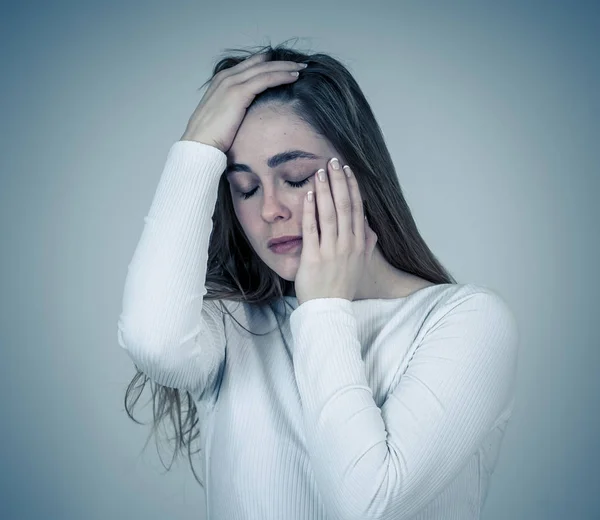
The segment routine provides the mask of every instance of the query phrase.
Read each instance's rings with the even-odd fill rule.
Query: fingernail
[[[340,168],[339,162],[337,158],[336,159],[335,157],[331,159],[330,163],[333,169],[335,170],[339,170]]]
[[[323,169],[319,169],[317,172],[318,177],[321,182],[325,182],[326,180],[325,170]]]

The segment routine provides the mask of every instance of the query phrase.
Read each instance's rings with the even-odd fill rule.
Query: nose
[[[275,191],[268,193],[265,190],[265,194],[261,211],[262,218],[266,221],[273,221],[279,218],[289,218],[291,214],[289,204],[284,201]]]

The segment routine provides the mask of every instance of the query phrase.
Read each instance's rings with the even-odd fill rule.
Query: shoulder
[[[440,307],[442,311],[449,312],[470,312],[475,311],[479,314],[502,317],[505,319],[514,319],[515,317],[507,301],[500,293],[493,289],[479,284],[467,283],[469,284],[449,284],[443,294],[443,298],[440,299]]]
[[[469,340],[473,347],[480,348],[482,343],[491,344],[501,343],[511,348],[516,348],[518,343],[519,329],[516,316],[505,298],[500,295],[497,291],[485,286],[471,283],[467,284],[444,284],[437,296],[436,301],[429,313],[427,326],[425,327],[427,336],[462,337]]]
[[[407,304],[404,308],[404,315],[408,313],[418,329],[417,342],[430,338],[470,337],[475,341],[478,334],[489,336],[511,336],[506,338],[511,343],[515,342],[518,335],[518,326],[516,316],[505,298],[495,290],[485,286],[471,283],[463,284],[446,283],[427,286],[415,292],[406,300]]]
[[[425,306],[429,314],[440,316],[451,313],[472,311],[476,309],[484,313],[503,314],[507,317],[514,317],[511,309],[505,298],[495,290],[485,286],[472,283],[461,284],[451,283],[435,284],[427,282],[413,287],[408,299]]]

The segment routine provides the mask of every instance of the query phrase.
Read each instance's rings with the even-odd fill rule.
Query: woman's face
[[[322,137],[318,135],[288,109],[279,104],[275,111],[271,104],[252,108],[246,115],[227,154],[228,162],[227,177],[236,215],[253,249],[268,266],[285,280],[293,281],[299,266],[302,245],[286,253],[276,253],[267,246],[270,239],[289,235],[302,237],[302,220],[304,199],[307,191],[314,190],[314,174],[320,168],[327,169],[327,161],[336,156],[342,164],[346,164],[343,157]],[[291,151],[302,152],[313,157],[276,156]]]

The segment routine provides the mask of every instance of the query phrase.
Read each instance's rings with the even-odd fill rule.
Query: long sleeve
[[[517,360],[518,331],[515,317],[501,298],[493,293],[482,292],[460,297],[446,305],[440,317],[423,336],[398,383],[387,396],[381,408],[376,405],[367,377],[350,300],[335,298],[309,300],[297,308],[290,317],[291,332],[294,340],[294,370],[301,399],[308,451],[320,493],[333,519],[374,519],[387,520],[412,517],[435,498],[477,450],[486,435],[511,412]]]
[[[226,166],[226,156],[217,148],[193,141],[177,141],[171,147],[138,244],[128,268],[124,289],[122,309],[118,322],[118,344],[125,349],[138,368],[160,385],[188,390],[198,399],[215,374],[224,356],[223,318],[213,301],[203,305],[208,258],[208,246],[212,228],[212,216],[216,202],[220,177]]]

